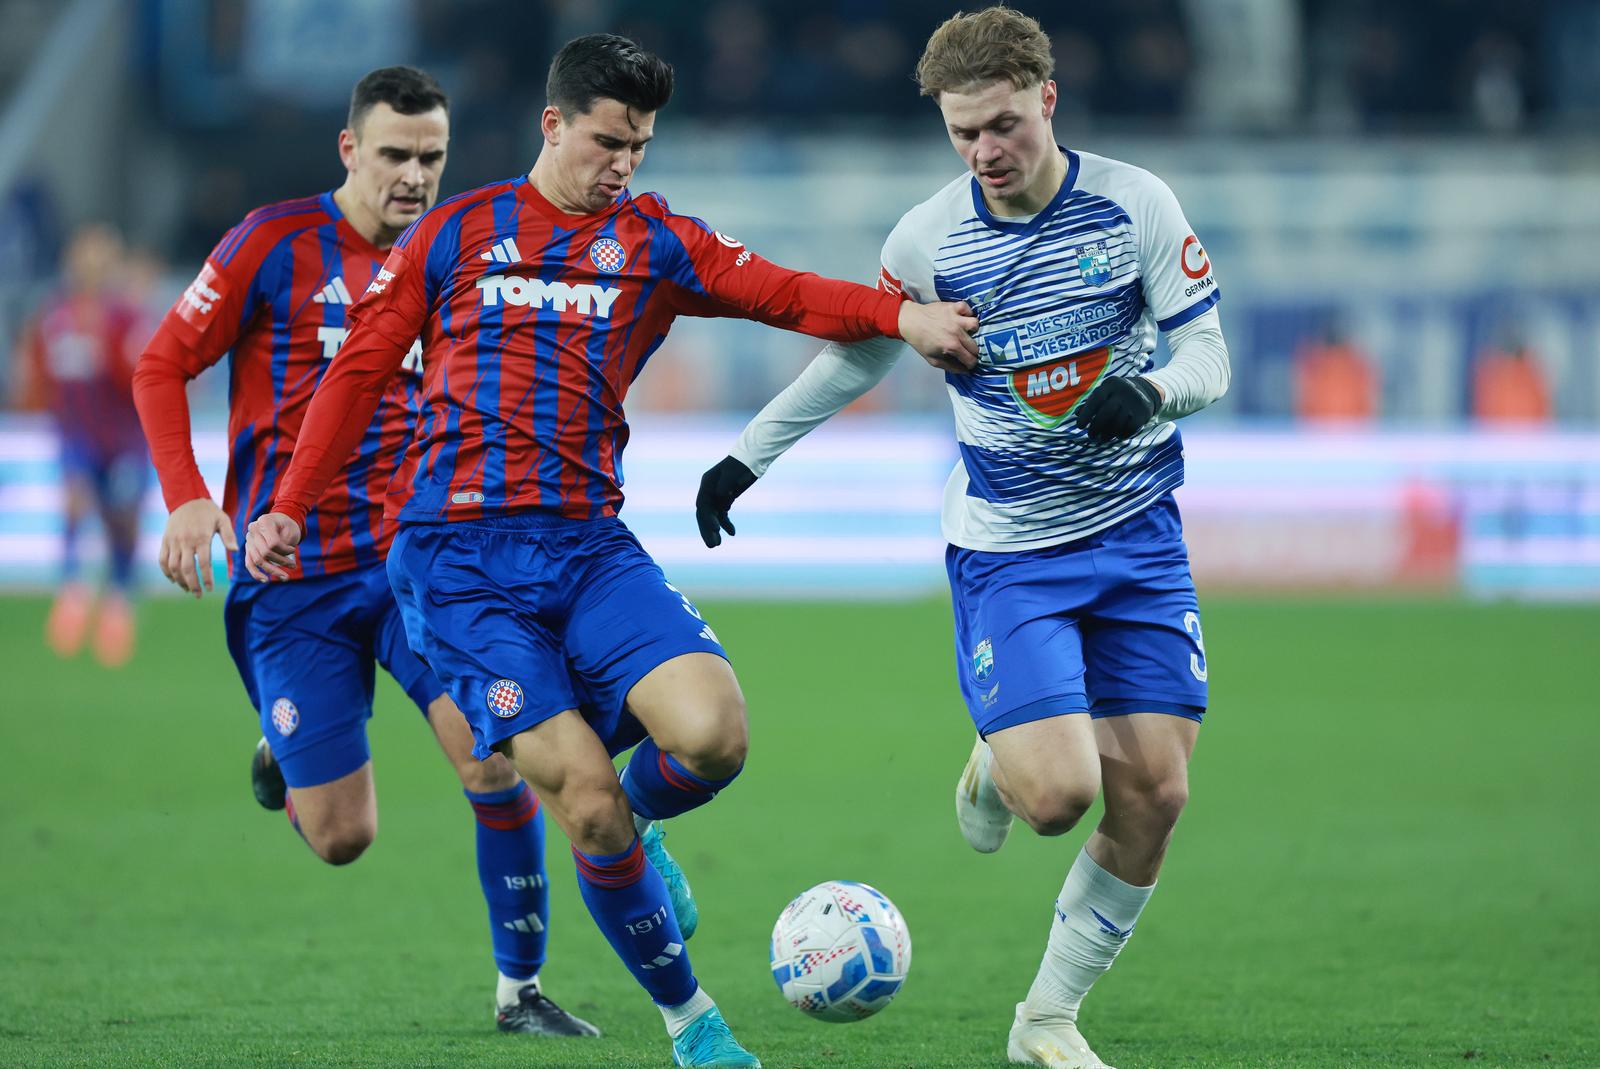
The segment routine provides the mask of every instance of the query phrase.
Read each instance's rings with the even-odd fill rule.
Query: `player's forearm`
[[[791,271],[763,262],[750,263],[755,284],[739,301],[753,317],[765,323],[835,342],[853,342],[876,337],[899,339],[899,311],[902,298],[878,289],[808,273]]]
[[[192,377],[179,361],[154,346],[139,358],[132,377],[133,398],[161,486],[166,507],[170,511],[189,501],[211,496],[199,469],[193,451],[190,409],[185,388]]]
[[[371,329],[356,324],[314,392],[299,433],[291,462],[270,510],[287,515],[304,528],[305,517],[358,446],[392,378],[399,369],[410,343],[400,344]]]
[[[1192,321],[1169,332],[1166,336],[1173,356],[1166,366],[1143,376],[1158,386],[1163,399],[1155,418],[1165,421],[1174,420],[1200,410],[1219,400],[1226,393],[1231,377],[1230,363],[1217,312],[1212,308]]]
[[[875,338],[849,345],[829,344],[807,367],[800,376],[764,407],[745,428],[730,454],[759,476],[795,442],[879,383],[892,367],[901,350],[901,343],[885,338]]]

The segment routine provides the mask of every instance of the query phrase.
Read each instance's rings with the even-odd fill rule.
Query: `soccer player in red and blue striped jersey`
[[[133,655],[135,620],[130,602],[140,509],[149,480],[149,462],[132,397],[131,378],[139,344],[149,326],[136,304],[121,293],[116,275],[127,253],[118,235],[104,226],[90,225],[75,233],[66,251],[61,289],[47,300],[25,334],[22,363],[24,404],[49,409],[58,430],[63,498],[62,585],[47,620],[46,637],[55,652],[66,658],[78,652],[93,618],[92,650],[109,667],[121,666]],[[107,538],[107,586],[99,598],[79,574],[78,532],[89,511],[98,512]]]
[[[288,584],[257,584],[234,557],[225,613],[227,641],[265,733],[253,769],[258,798],[269,808],[287,808],[293,824],[320,858],[339,865],[359,857],[375,835],[377,814],[366,728],[372,707],[375,660],[389,671],[423,712],[460,777],[474,812],[479,866],[498,969],[497,1022],[502,1031],[595,1036],[594,1027],[567,1014],[540,993],[537,975],[545,954],[548,902],[539,801],[504,758],[479,763],[466,722],[438,679],[410,650],[383,564],[394,529],[383,513],[383,495],[418,416],[420,350],[408,343],[402,372],[387,383],[336,478],[306,509],[307,540]],[[236,553],[238,537],[229,515],[244,519],[264,509],[277,491],[314,389],[347,334],[347,309],[377,275],[392,243],[435,199],[448,141],[447,99],[433,78],[413,68],[383,68],[358,83],[339,146],[349,176],[339,190],[257,209],[222,239],[152,339],[135,372],[136,396],[170,512],[160,563],[169,578],[196,597],[211,588],[210,543],[214,532]],[[193,458],[185,384],[231,352],[229,468],[223,509],[213,502]]]
[[[663,1012],[678,1065],[751,1066],[760,1062],[736,1042],[688,963],[684,918],[659,870],[659,822],[701,806],[736,777],[747,753],[744,699],[716,635],[616,517],[622,503],[621,456],[629,434],[622,407],[628,387],[679,315],[740,316],[840,341],[883,335],[903,337],[940,366],[971,366],[976,322],[964,306],[907,304],[889,293],[779,268],[652,195],[631,196],[627,189],[671,90],[671,68],[622,37],[592,34],[566,44],[551,66],[539,157],[529,175],[484,187],[443,203],[407,232],[353,313],[351,335],[316,394],[271,512],[251,524],[245,559],[258,578],[287,578],[306,536],[309,511],[351,452],[419,332],[424,344],[423,416],[390,493],[389,512],[401,525],[388,564],[413,648],[436,670],[472,724],[478,757],[507,752],[572,841],[583,899],[616,952]],[[637,744],[620,781],[609,757]]]

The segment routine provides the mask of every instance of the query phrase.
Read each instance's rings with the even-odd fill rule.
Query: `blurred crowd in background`
[[[428,68],[451,94],[451,140],[442,196],[526,171],[534,160],[548,59],[565,39],[599,30],[627,33],[673,62],[678,84],[636,188],[655,189],[781,263],[865,281],[876,276],[878,247],[900,214],[961,172],[930,102],[919,96],[911,73],[927,35],[960,5],[956,0],[712,0],[0,0],[0,409],[37,414],[110,410],[148,333],[221,236],[255,206],[335,188],[344,177],[334,148],[353,83],[368,70],[405,61]],[[1248,431],[1294,427],[1431,431],[1471,428],[1593,430],[1600,419],[1600,0],[1111,0],[1090,4],[1016,2],[1052,34],[1061,99],[1054,128],[1065,145],[1144,165],[1171,183],[1219,272],[1234,378],[1228,397],[1190,422]],[[629,398],[629,412],[749,414],[784,386],[817,350],[812,340],[741,323],[682,321]],[[70,451],[0,457],[0,578],[35,575],[46,560],[73,576],[81,505],[44,489],[51,478],[73,479]],[[126,658],[132,640],[117,627],[130,545],[107,545],[109,631],[69,598],[50,626],[58,652],[87,643],[110,664]],[[1402,472],[1406,516],[1427,499],[1425,528],[1455,531],[1436,558],[1464,568],[1463,515],[1500,539],[1499,505],[1465,508],[1452,446],[1442,496]],[[1548,476],[1564,496],[1552,512],[1600,587],[1600,495],[1587,468]],[[946,420],[943,381],[907,360],[858,409]],[[127,448],[79,448],[82,475],[115,501]],[[215,432],[226,409],[227,373],[203,374],[190,392],[198,428]],[[14,453],[49,421],[0,416]],[[161,502],[136,479],[125,488],[144,497],[146,541],[160,528]],[[1350,575],[1436,575],[1401,554],[1393,570]],[[1489,486],[1472,501],[1502,501],[1501,474],[1469,476]],[[1364,568],[1378,556],[1342,533],[1337,541]],[[1259,538],[1261,487],[1250,485],[1248,533]],[[1254,541],[1234,575],[1254,576],[1263,552]],[[1550,568],[1548,586],[1571,586],[1564,556]],[[1348,505],[1366,521],[1377,514],[1366,499]],[[124,520],[107,514],[97,526],[114,535]],[[1228,527],[1215,547],[1246,544]]]
[[[435,72],[452,95],[452,141],[444,194],[526,170],[537,150],[534,133],[548,57],[562,40],[597,28],[629,33],[675,62],[678,85],[649,179],[694,165],[692,147],[671,144],[676,127],[751,147],[748,158],[710,165],[760,173],[784,171],[786,158],[763,147],[776,136],[811,140],[813,157],[837,148],[841,164],[888,142],[937,138],[931,105],[918,94],[910,75],[923,40],[951,6],[922,0],[824,0],[803,7],[738,0],[706,4],[684,0],[350,0],[338,5],[284,0],[128,0],[122,13],[116,120],[85,136],[114,136],[123,166],[105,186],[92,220],[75,219],[60,190],[23,166],[0,196],[0,333],[16,340],[58,273],[72,227],[88,220],[121,229],[130,251],[119,261],[137,298],[157,313],[225,231],[254,206],[334,186],[341,176],[331,148],[353,81],[371,67],[405,59]],[[1355,144],[1467,141],[1490,147],[1586,144],[1600,114],[1600,0],[1120,0],[1094,5],[1039,4],[1034,12],[1053,36],[1062,101],[1056,131],[1071,144],[1134,136],[1170,144],[1310,142],[1330,161]],[[1396,353],[1372,352],[1377,341],[1347,310],[1305,301],[1246,333],[1286,372],[1263,378],[1226,405],[1228,415],[1358,423],[1417,414],[1403,399],[1385,404]],[[1452,359],[1454,416],[1489,421],[1592,418],[1599,404],[1554,405],[1551,374],[1577,373],[1580,392],[1591,385],[1567,352],[1545,367],[1536,335],[1509,304],[1489,322],[1463,331]],[[41,0],[0,0],[0,99],[17,100],[23,72],[70,5]],[[787,379],[798,354],[744,383],[687,383],[669,370],[641,394],[641,404],[671,408],[744,408]],[[1196,221],[1228,279],[1247,282],[1226,253],[1230,237],[1201,210]],[[880,404],[923,411],[941,406],[940,391],[918,385]],[[1190,188],[1174,182],[1195,216]],[[831,267],[802,251],[805,266]],[[15,386],[12,404],[31,403]]]

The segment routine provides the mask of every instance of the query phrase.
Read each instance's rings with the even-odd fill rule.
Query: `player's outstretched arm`
[[[973,335],[979,325],[969,306],[942,302],[919,306],[885,290],[784,268],[755,254],[740,242],[709,230],[697,220],[668,213],[663,217],[685,254],[672,269],[672,280],[682,295],[678,308],[682,314],[739,316],[835,342],[852,342],[874,337],[902,338],[929,361],[947,370],[965,370],[976,366],[978,349]],[[665,211],[652,203],[650,211]]]

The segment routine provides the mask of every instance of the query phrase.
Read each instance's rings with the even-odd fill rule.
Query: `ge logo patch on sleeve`
[[[523,705],[523,691],[519,684],[509,679],[500,679],[491,684],[487,692],[487,704],[489,711],[498,717],[508,719],[517,715]]]
[[[286,697],[280,697],[273,703],[270,713],[271,722],[281,736],[288,737],[297,729],[299,722],[299,714],[296,705]]]

